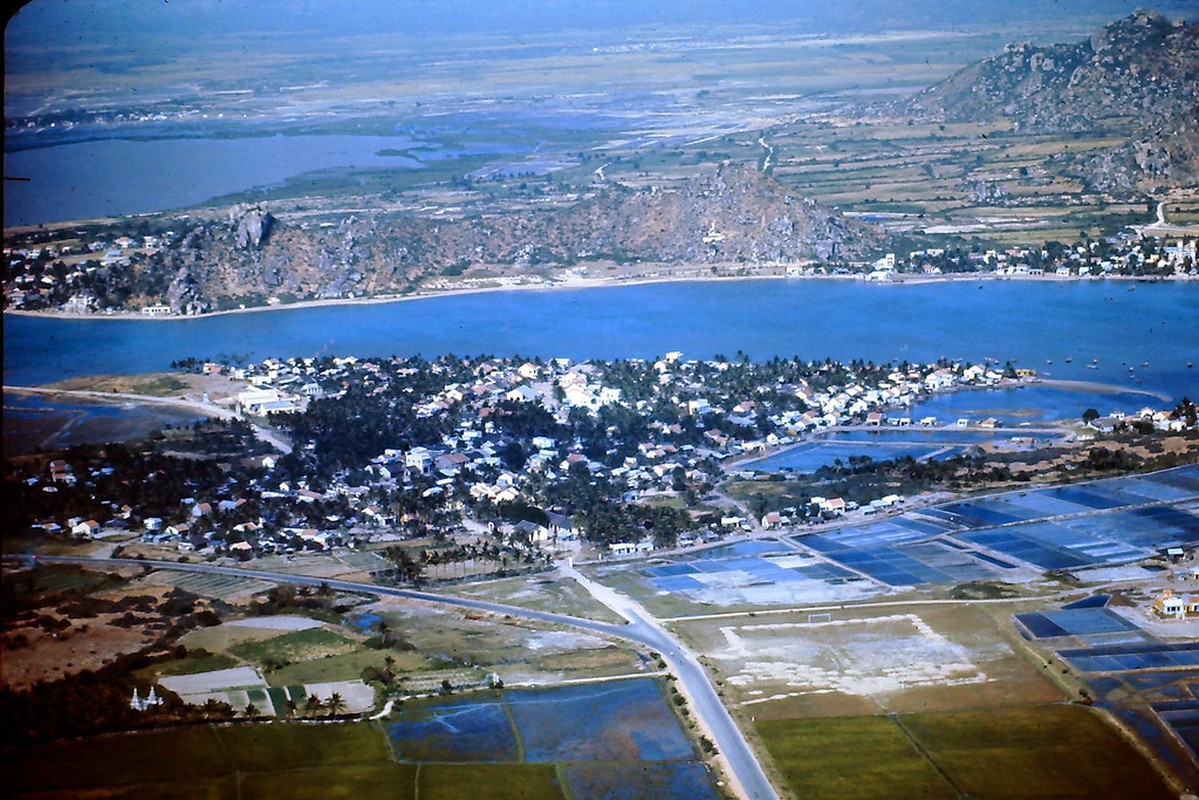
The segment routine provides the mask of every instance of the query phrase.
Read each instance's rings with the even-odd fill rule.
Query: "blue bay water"
[[[693,358],[734,357],[739,349],[755,359],[796,356],[817,359],[929,362],[941,357],[980,363],[987,358],[1033,368],[1052,378],[1102,382],[1177,398],[1199,396],[1199,371],[1186,365],[1199,359],[1199,286],[1180,283],[1138,283],[1134,292],[1123,282],[1065,282],[989,281],[887,286],[836,280],[765,280],[761,279],[470,294],[379,304],[287,309],[167,321],[58,319],[8,315],[4,328],[4,382],[11,385],[36,385],[75,376],[105,373],[132,374],[165,370],[174,359],[243,356],[255,361],[271,356],[514,355],[574,358],[652,357],[676,349]]]

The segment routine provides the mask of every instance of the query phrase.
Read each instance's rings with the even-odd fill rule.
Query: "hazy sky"
[[[145,35],[195,35],[207,33],[327,31],[340,34],[395,33],[419,36],[434,32],[535,32],[568,28],[601,29],[698,23],[793,24],[815,32],[920,27],[937,27],[1076,16],[1112,18],[1126,14],[1139,4],[1122,0],[860,0],[849,2],[826,0],[32,0],[15,16],[5,34],[10,43],[85,41],[92,37],[136,38]],[[1165,13],[1195,15],[1199,3],[1172,1],[1155,6]]]

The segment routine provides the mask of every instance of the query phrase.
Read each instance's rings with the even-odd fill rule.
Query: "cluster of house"
[[[163,236],[147,235],[135,238],[123,234],[109,241],[101,240],[65,247],[50,245],[24,247],[4,246],[6,266],[3,291],[5,309],[33,309],[57,307],[70,313],[93,313],[98,311],[96,298],[86,287],[90,277],[98,271],[114,268],[130,268],[133,257],[155,253],[176,236],[172,231]]]
[[[250,366],[202,365],[205,372],[226,374],[247,383],[235,402],[244,413],[258,415],[300,410],[319,397],[337,399],[351,386],[420,418],[432,418],[441,441],[382,450],[315,490],[301,478],[285,480],[274,473],[274,457],[254,457],[255,477],[199,498],[181,498],[175,509],[133,509],[113,506],[111,520],[70,519],[70,532],[89,538],[140,524],[148,541],[177,544],[179,549],[244,555],[322,549],[387,534],[417,519],[399,508],[396,495],[417,496],[424,507],[440,507],[458,516],[511,503],[550,509],[550,524],[532,523],[502,529],[508,540],[534,547],[573,536],[571,521],[552,510],[547,488],[582,473],[617,485],[625,503],[713,486],[726,476],[725,459],[793,443],[808,432],[841,425],[938,425],[932,416],[914,422],[907,409],[930,394],[961,387],[994,385],[1011,378],[990,365],[932,364],[880,369],[795,362],[781,372],[747,362],[685,359],[679,351],[657,359],[614,362],[532,361],[499,358],[422,360],[337,358],[270,359]],[[266,525],[237,513],[249,492],[266,508],[337,505],[337,514],[299,524]],[[582,419],[640,419],[626,430],[610,424],[605,431],[607,455],[577,438]],[[71,466],[58,459],[50,463],[46,492],[76,481]],[[815,498],[816,513],[827,518],[859,510],[843,498]],[[535,421],[514,432],[506,421],[527,405],[529,420],[553,419],[553,430],[537,430]],[[901,496],[880,497],[860,509],[865,514],[881,513],[903,502]],[[812,510],[766,514],[764,527],[785,526]],[[739,528],[745,521],[734,517],[713,529]],[[1177,423],[1155,412],[1149,416],[1164,425]]]
[[[1178,432],[1188,429],[1187,419],[1176,415],[1172,410],[1145,407],[1133,414],[1127,414],[1120,410],[1112,410],[1107,415],[1098,417],[1087,422],[1088,427],[1102,433],[1112,433],[1135,422],[1151,425],[1154,430],[1165,432]]]
[[[1189,617],[1199,616],[1199,593],[1193,594],[1178,594],[1171,588],[1165,588],[1153,601],[1153,609],[1160,616],[1167,619],[1176,619],[1180,620]]]
[[[626,366],[652,378],[652,398],[629,399],[612,381],[607,364],[554,359],[546,362],[488,359],[472,366],[467,375],[434,362],[427,369],[445,374],[445,385],[412,396],[412,407],[418,416],[454,419],[455,427],[439,444],[385,450],[363,466],[370,483],[395,487],[411,486],[419,479],[423,498],[437,498],[456,509],[478,504],[537,503],[539,491],[577,467],[621,483],[626,501],[717,481],[723,477],[722,461],[731,456],[789,444],[808,431],[847,423],[882,424],[888,420],[884,409],[909,406],[928,394],[964,385],[993,385],[1005,377],[987,365],[915,365],[889,372],[883,380],[855,380],[815,388],[805,380],[781,387],[796,399],[795,408],[776,410],[753,398],[758,387],[751,386],[740,399],[706,384],[700,373],[754,368],[723,361],[689,361],[676,351],[653,361],[630,360]],[[584,454],[579,441],[561,441],[540,433],[514,438],[503,427],[504,404],[536,404],[563,425],[578,408],[591,413],[606,406],[618,406],[646,416],[660,397],[672,402],[680,416],[705,420],[701,437],[685,442],[680,422],[649,419],[632,455],[607,463]],[[243,369],[204,365],[207,371],[223,370],[254,385],[238,397],[239,406],[252,413],[269,413],[282,398],[333,397],[350,382],[381,387],[389,374],[401,378],[414,376],[418,367],[392,365],[349,357],[318,361],[311,359],[270,360]],[[898,498],[875,500],[866,513],[888,509]],[[505,458],[505,449],[520,445],[521,464]],[[834,497],[823,511],[833,514],[845,511]],[[533,542],[546,542],[548,533],[528,532]],[[367,506],[361,516],[373,521],[382,519]],[[362,487],[340,486],[353,497]],[[557,538],[565,528],[559,524],[551,534]],[[765,417],[767,431],[758,422]]]
[[[732,456],[790,443],[807,431],[845,423],[884,424],[888,408],[906,408],[924,395],[962,385],[1000,382],[1002,375],[987,366],[915,365],[862,377],[836,364],[837,380],[796,379],[786,384],[756,375],[754,364],[685,359],[674,351],[657,360],[620,362],[524,361],[510,359],[416,362],[347,358],[268,360],[242,368],[205,363],[204,371],[225,373],[248,384],[235,400],[245,413],[265,415],[281,410],[299,410],[314,397],[338,398],[351,384],[381,397],[393,396],[396,385],[418,387],[400,395],[417,417],[435,418],[445,432],[438,443],[382,450],[357,468],[345,470],[317,492],[304,481],[273,478],[274,456],[253,457],[257,478],[224,486],[210,497],[180,498],[175,509],[134,509],[113,505],[110,520],[68,519],[70,532],[88,539],[123,530],[141,530],[146,541],[177,546],[182,551],[227,553],[244,557],[302,549],[317,550],[388,534],[414,520],[383,498],[412,492],[424,503],[460,514],[513,502],[544,508],[546,488],[581,470],[619,486],[624,502],[713,485],[724,477],[723,461]],[[591,418],[610,405],[644,419],[635,442],[624,442],[619,455],[599,456],[577,439],[562,436],[579,413]],[[307,504],[338,505],[331,518],[306,517],[306,525],[265,525],[238,512],[248,495],[260,500],[263,508],[303,509]],[[571,521],[550,511],[551,524],[504,528],[507,538],[534,547],[573,536]],[[513,434],[505,425],[505,417],[524,404],[536,405],[557,423],[555,436],[536,430]],[[50,463],[46,492],[75,481],[74,470],[61,459]],[[833,515],[850,510],[831,497],[819,511]],[[764,398],[766,392],[784,392],[790,399],[785,408]],[[669,420],[654,418],[663,401],[675,409]],[[898,499],[880,498],[873,510],[884,510]],[[741,370],[744,380],[726,381],[728,370]],[[615,440],[624,435],[609,427],[607,435]]]
[[[881,512],[894,510],[902,505],[905,499],[901,494],[889,494],[864,504],[838,497],[827,498],[820,496],[811,497],[810,505],[822,519],[833,519],[858,510],[865,516],[871,516]],[[768,530],[792,526],[806,520],[809,516],[805,510],[794,507],[790,507],[775,511],[768,512],[761,518],[761,526]]]
[[[1144,239],[1127,231],[1103,240],[1054,249],[1018,247],[1008,249],[949,254],[943,247],[911,251],[904,259],[891,252],[872,263],[858,265],[867,280],[888,281],[898,272],[921,272],[934,275],[947,271],[991,272],[1003,276],[1101,277],[1107,275],[1158,275],[1199,276],[1196,238]],[[5,247],[4,307],[14,309],[56,308],[79,313],[103,311],[87,287],[87,276],[109,266],[128,267],[133,257],[155,252],[178,237],[173,231],[160,236],[118,236],[110,241],[97,240],[67,249],[49,244]],[[141,310],[147,317],[178,313],[166,304],[151,304]],[[809,274],[813,266],[806,262],[787,266],[787,275]],[[523,278],[511,278],[512,285],[523,283]],[[709,233],[705,241],[714,235],[723,238],[723,234]]]
[[[931,248],[909,252],[906,262],[898,261],[892,254],[873,263],[867,277],[873,280],[887,280],[897,271],[937,274],[947,271],[967,271],[988,272],[1000,276],[1026,277],[1049,276],[1060,278],[1102,277],[1109,275],[1151,275],[1199,276],[1199,259],[1196,254],[1198,240],[1194,238],[1145,239],[1128,232],[1121,232],[1104,240],[1053,249],[1022,247],[1012,247],[1005,250],[992,249],[949,255],[944,248]]]

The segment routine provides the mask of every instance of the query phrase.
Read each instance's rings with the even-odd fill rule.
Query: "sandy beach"
[[[998,275],[991,273],[960,273],[937,275],[897,274],[892,281],[867,281],[864,274],[817,274],[689,275],[685,273],[698,268],[688,265],[682,274],[620,277],[584,277],[569,275],[550,280],[527,280],[522,276],[487,279],[497,281],[497,285],[459,286],[442,289],[423,289],[404,294],[390,293],[362,297],[309,300],[206,312],[196,315],[174,315],[152,316],[135,311],[106,313],[71,313],[55,310],[5,310],[4,314],[71,320],[132,320],[166,322],[230,315],[338,306],[377,305],[435,298],[518,291],[578,290],[671,283],[716,282],[736,282],[766,280],[805,281],[857,281],[881,287],[894,287],[966,282],[1012,281],[1046,283],[1110,280],[1124,282],[1189,282],[1197,279],[1187,276],[1174,276],[1150,278],[1120,275],[1082,278],[1051,275]],[[664,264],[666,270],[675,268]]]

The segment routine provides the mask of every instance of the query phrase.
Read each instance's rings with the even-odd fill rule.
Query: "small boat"
[[[1066,363],[1072,363],[1072,356],[1068,356],[1065,360]]]
[[[1047,365],[1051,365],[1053,364],[1053,360],[1051,359],[1046,359],[1046,363]]]
[[[1188,361],[1186,365],[1187,367],[1188,368],[1193,368],[1193,363],[1190,361]]]

